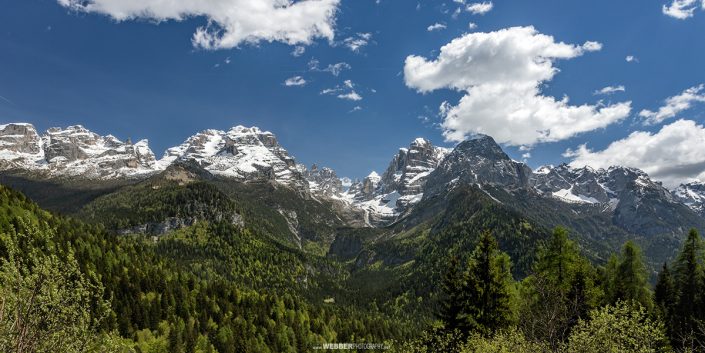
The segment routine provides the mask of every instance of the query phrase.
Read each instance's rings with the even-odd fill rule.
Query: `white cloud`
[[[625,92],[625,86],[621,85],[617,86],[607,86],[599,90],[597,90],[592,94],[595,95],[610,95],[619,92]]]
[[[674,117],[681,112],[689,109],[694,105],[692,103],[705,102],[705,93],[701,93],[705,87],[702,83],[701,85],[689,88],[678,95],[670,97],[665,100],[665,105],[661,106],[656,112],[645,109],[640,112],[639,116],[646,119],[646,124],[657,124],[663,121]]]
[[[295,57],[299,57],[303,55],[305,53],[306,49],[304,46],[297,46],[292,50],[291,55]]]
[[[466,6],[466,11],[476,15],[483,15],[487,13],[493,9],[493,4],[490,0],[489,2],[475,3],[470,4]]]
[[[661,130],[655,133],[640,131],[632,133],[625,138],[611,143],[607,148],[601,151],[593,151],[582,145],[575,151],[568,150],[564,156],[574,158],[570,164],[575,167],[580,167],[588,165],[594,168],[607,168],[614,165],[619,165],[642,169],[655,179],[663,182],[666,187],[675,187],[680,183],[696,180],[705,181],[705,150],[701,147],[705,145],[705,127],[690,120],[678,120],[669,125],[664,126]]]
[[[585,51],[599,51],[601,50],[603,46],[601,43],[593,41],[588,41],[584,43],[582,47]]]
[[[337,85],[336,87],[332,88],[325,89],[320,92],[321,95],[336,95],[337,98],[345,100],[355,101],[359,101],[363,99],[363,97],[357,93],[354,89],[356,85],[350,80],[345,80],[342,85]]]
[[[311,59],[308,64],[310,72],[311,71],[326,72],[330,73],[335,76],[339,76],[342,71],[352,69],[351,65],[345,62],[341,62],[334,64],[329,64],[327,67],[323,68],[320,67],[320,62],[316,59]]]
[[[493,136],[498,142],[513,145],[531,145],[536,143],[564,140],[580,133],[602,128],[626,118],[631,110],[631,101],[610,105],[570,105],[567,96],[559,100],[542,94],[540,88],[544,83],[550,81],[559,70],[553,65],[556,60],[573,58],[600,47],[593,42],[577,45],[556,42],[553,37],[539,33],[532,27],[514,27],[487,33],[470,33],[454,40],[441,48],[438,58],[430,60],[417,56],[410,56],[406,59],[404,73],[406,85],[422,93],[447,88],[465,92],[457,106],[444,101],[439,110],[443,119],[441,126],[446,140],[460,141],[475,133],[484,133]]]
[[[524,160],[530,159],[532,157],[531,153],[527,152],[527,153],[522,154],[521,158]]]
[[[444,24],[440,23],[436,23],[427,27],[427,31],[429,32],[445,29],[448,27]]]
[[[358,33],[354,36],[348,37],[343,40],[343,44],[353,52],[358,52],[364,47],[368,45],[372,37],[372,33]]]
[[[261,41],[286,43],[290,45],[309,44],[316,38],[325,38],[332,42],[334,35],[335,19],[340,0],[303,0],[294,2],[287,0],[121,0],[57,0],[59,4],[75,11],[105,14],[118,21],[124,21],[142,19],[158,22],[171,20],[180,21],[193,17],[204,17],[209,21],[207,26],[197,28],[192,39],[194,46],[206,49],[226,49],[235,47],[243,43],[257,43]]]
[[[476,23],[470,22],[468,25],[468,29],[472,30],[477,28],[478,27]]]
[[[705,0],[673,0],[670,5],[663,5],[662,10],[663,14],[670,16],[674,18],[683,20],[691,17],[694,15],[694,11],[698,8],[699,4],[702,9],[705,9]]]
[[[625,59],[626,61],[631,63],[632,62],[637,62],[638,64],[639,60],[639,59],[632,55],[629,55],[625,57]]]
[[[339,94],[337,97],[341,99],[354,101],[358,101],[362,100],[362,98],[357,92],[353,91],[351,91],[351,92],[343,94]]]
[[[320,92],[321,95],[325,95],[334,94],[343,90],[340,88],[327,88],[329,89],[325,89]]]
[[[301,76],[295,76],[285,80],[284,85],[289,87],[294,86],[302,86],[306,85],[307,81]]]
[[[358,112],[356,111],[361,111],[363,108],[360,106],[355,106],[351,111],[350,109],[349,113]]]

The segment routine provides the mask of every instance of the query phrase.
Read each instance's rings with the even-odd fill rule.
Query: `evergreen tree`
[[[623,247],[621,255],[613,276],[610,276],[613,282],[611,286],[612,290],[610,294],[610,303],[614,304],[621,300],[630,303],[637,303],[649,310],[652,306],[652,301],[647,278],[647,273],[639,247],[631,241],[627,241]]]
[[[464,315],[471,331],[488,334],[509,326],[512,320],[511,300],[512,296],[512,277],[510,271],[510,261],[508,255],[500,251],[496,241],[489,232],[483,232],[469,262],[465,290],[463,291],[465,304]]]
[[[444,324],[444,328],[448,331],[461,330],[466,330],[465,320],[463,316],[464,303],[463,292],[465,285],[463,272],[460,267],[460,262],[457,256],[451,256],[448,269],[444,275],[441,284],[443,296],[440,302],[440,309],[438,317]]]
[[[535,265],[535,271],[545,277],[557,287],[566,291],[569,289],[573,273],[576,267],[581,261],[581,257],[575,243],[568,239],[568,232],[566,228],[558,227],[554,231],[552,237],[546,246],[539,251],[539,258]]]
[[[594,309],[601,296],[599,287],[595,286],[596,271],[586,258],[581,256],[575,243],[568,239],[568,233],[566,229],[558,227],[554,231],[552,236],[545,246],[539,250],[538,258],[534,265],[534,273],[522,282],[522,303],[519,322],[525,334],[532,339],[545,341],[554,349],[561,347],[567,338],[572,328],[582,319],[587,318],[589,312]]]
[[[703,271],[701,262],[702,246],[698,233],[695,229],[691,229],[680,253],[677,259],[674,271],[675,287],[678,294],[677,300],[675,304],[672,317],[674,326],[673,329],[673,338],[682,344],[689,344],[689,341],[698,340],[697,335],[702,335],[699,325],[703,318],[703,312],[700,306],[703,287]]]
[[[677,299],[677,294],[674,282],[670,271],[666,262],[664,264],[661,271],[658,276],[654,291],[654,300],[659,314],[664,320],[668,334],[672,335],[673,328],[672,317],[674,305]]]

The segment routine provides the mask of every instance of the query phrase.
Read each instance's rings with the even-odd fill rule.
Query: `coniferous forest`
[[[705,353],[705,40],[705,0],[614,1],[379,0],[0,0],[0,353],[302,353],[315,352],[466,353]]]
[[[437,268],[398,272],[363,270],[351,271],[348,263],[289,247],[268,232],[277,228],[262,221],[247,228],[210,218],[159,236],[119,234],[110,229],[166,215],[184,214],[193,202],[206,200],[224,213],[241,207],[207,184],[194,184],[181,188],[163,188],[146,202],[129,190],[144,210],[132,208],[119,222],[97,210],[118,210],[127,200],[122,195],[105,197],[73,216],[63,216],[43,210],[24,195],[7,187],[0,187],[0,290],[0,351],[17,352],[307,352],[333,342],[374,343],[377,350],[400,352],[691,352],[705,350],[704,302],[703,245],[697,230],[690,230],[675,260],[664,263],[653,281],[639,245],[628,240],[619,251],[600,263],[585,256],[566,228],[558,227],[544,235],[533,229],[536,241],[530,263],[518,273],[509,254],[502,250],[492,228],[503,234],[532,227],[525,223],[511,226],[511,213],[489,222],[498,212],[484,214],[485,229],[472,229],[473,222],[456,223],[440,234],[452,237],[462,233],[469,240],[466,252],[461,249],[440,255]],[[392,275],[413,277],[415,288],[405,278],[379,292],[354,287],[363,281],[373,286]],[[420,277],[428,275],[434,283],[418,283]],[[431,243],[442,246],[439,238]]]

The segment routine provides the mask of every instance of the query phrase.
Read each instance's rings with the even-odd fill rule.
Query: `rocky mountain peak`
[[[10,124],[0,125],[0,153],[4,152],[8,154],[13,153],[19,154],[36,155],[42,152],[42,140],[33,125],[24,123],[12,123]]]
[[[425,196],[435,195],[444,192],[451,183],[479,184],[489,184],[512,188],[528,187],[531,170],[526,164],[512,160],[490,136],[484,135],[478,135],[473,138],[462,142],[456,146],[454,150],[448,154],[428,178]]]
[[[684,184],[682,184],[672,191],[672,195],[678,200],[686,205],[701,216],[705,217],[705,183],[697,181]]]
[[[420,194],[428,176],[438,165],[445,156],[449,153],[448,149],[432,145],[431,142],[423,138],[417,138],[410,144],[408,148],[401,148],[398,153],[394,156],[388,167],[381,177],[382,193],[388,193],[396,191],[401,195],[407,195]]]
[[[1,170],[16,169],[38,173],[46,177],[64,176],[81,177],[92,179],[107,179],[121,177],[135,177],[156,172],[156,160],[145,139],[136,145],[123,142],[111,135],[101,136],[79,125],[70,126],[66,128],[50,128],[43,136],[39,136],[35,128],[30,124],[17,123],[0,126],[0,166]]]
[[[330,197],[338,195],[343,192],[343,182],[336,174],[334,170],[326,167],[320,168],[315,163],[308,169],[302,165],[298,165],[298,170],[302,173],[304,177],[308,182],[310,191],[315,195],[320,195]]]
[[[194,161],[213,174],[232,178],[243,181],[258,180],[271,180],[303,190],[307,189],[307,184],[303,176],[296,166],[295,159],[280,145],[272,132],[263,131],[256,127],[235,126],[226,132],[219,130],[205,130],[188,138],[185,142],[178,146],[168,149],[160,162],[163,167],[177,160],[190,160]]]

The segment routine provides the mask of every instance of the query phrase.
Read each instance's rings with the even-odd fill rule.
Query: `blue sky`
[[[532,143],[528,151],[519,151],[519,144],[506,143],[506,151],[517,160],[530,153],[527,163],[533,167],[582,159],[598,166],[613,152],[608,145],[637,131],[655,134],[678,119],[687,119],[701,125],[705,118],[702,100],[692,98],[690,107],[656,124],[645,124],[639,112],[644,109],[655,111],[668,99],[705,82],[705,40],[705,11],[696,6],[690,18],[678,19],[663,13],[667,1],[493,1],[492,10],[480,16],[464,9],[474,1],[461,4],[457,1],[343,0],[335,5],[334,40],[322,35],[311,37],[302,55],[294,57],[292,39],[262,40],[255,44],[243,42],[232,48],[204,48],[191,42],[195,31],[209,22],[208,16],[192,16],[179,21],[147,18],[119,21],[105,14],[73,10],[54,0],[1,1],[0,17],[0,122],[27,121],[42,129],[79,123],[97,132],[135,140],[147,137],[157,156],[198,131],[209,128],[225,129],[235,125],[254,125],[273,132],[300,163],[330,165],[342,176],[361,177],[373,170],[382,171],[398,148],[420,136],[447,147],[455,143],[444,139],[440,106],[444,100],[455,106],[467,92],[440,87],[424,94],[406,84],[405,61],[412,54],[433,62],[439,54],[441,47],[469,33],[490,33],[514,26],[533,26],[536,32],[579,47],[589,40],[601,43],[603,48],[552,63],[560,71],[540,85],[542,95],[558,98],[569,96],[571,105],[614,104],[631,101],[630,114],[609,125],[556,141]],[[633,164],[657,175],[665,167],[644,157],[635,161],[632,152],[609,162]],[[626,91],[598,97],[592,93],[605,86],[624,86]],[[322,69],[337,62],[350,65],[336,76]],[[348,38],[368,41],[355,52],[344,42]],[[564,158],[566,149],[575,150],[584,143],[590,151]],[[299,75],[307,84],[287,87],[283,82]],[[363,99],[355,101],[337,97],[355,91]],[[694,156],[683,164],[699,164],[701,156]],[[429,32],[428,27],[437,23],[446,27]],[[321,94],[325,89],[337,89],[334,94]],[[318,69],[311,70],[312,60],[318,61]],[[702,170],[685,178],[698,178]],[[627,63],[626,56],[638,59]]]

